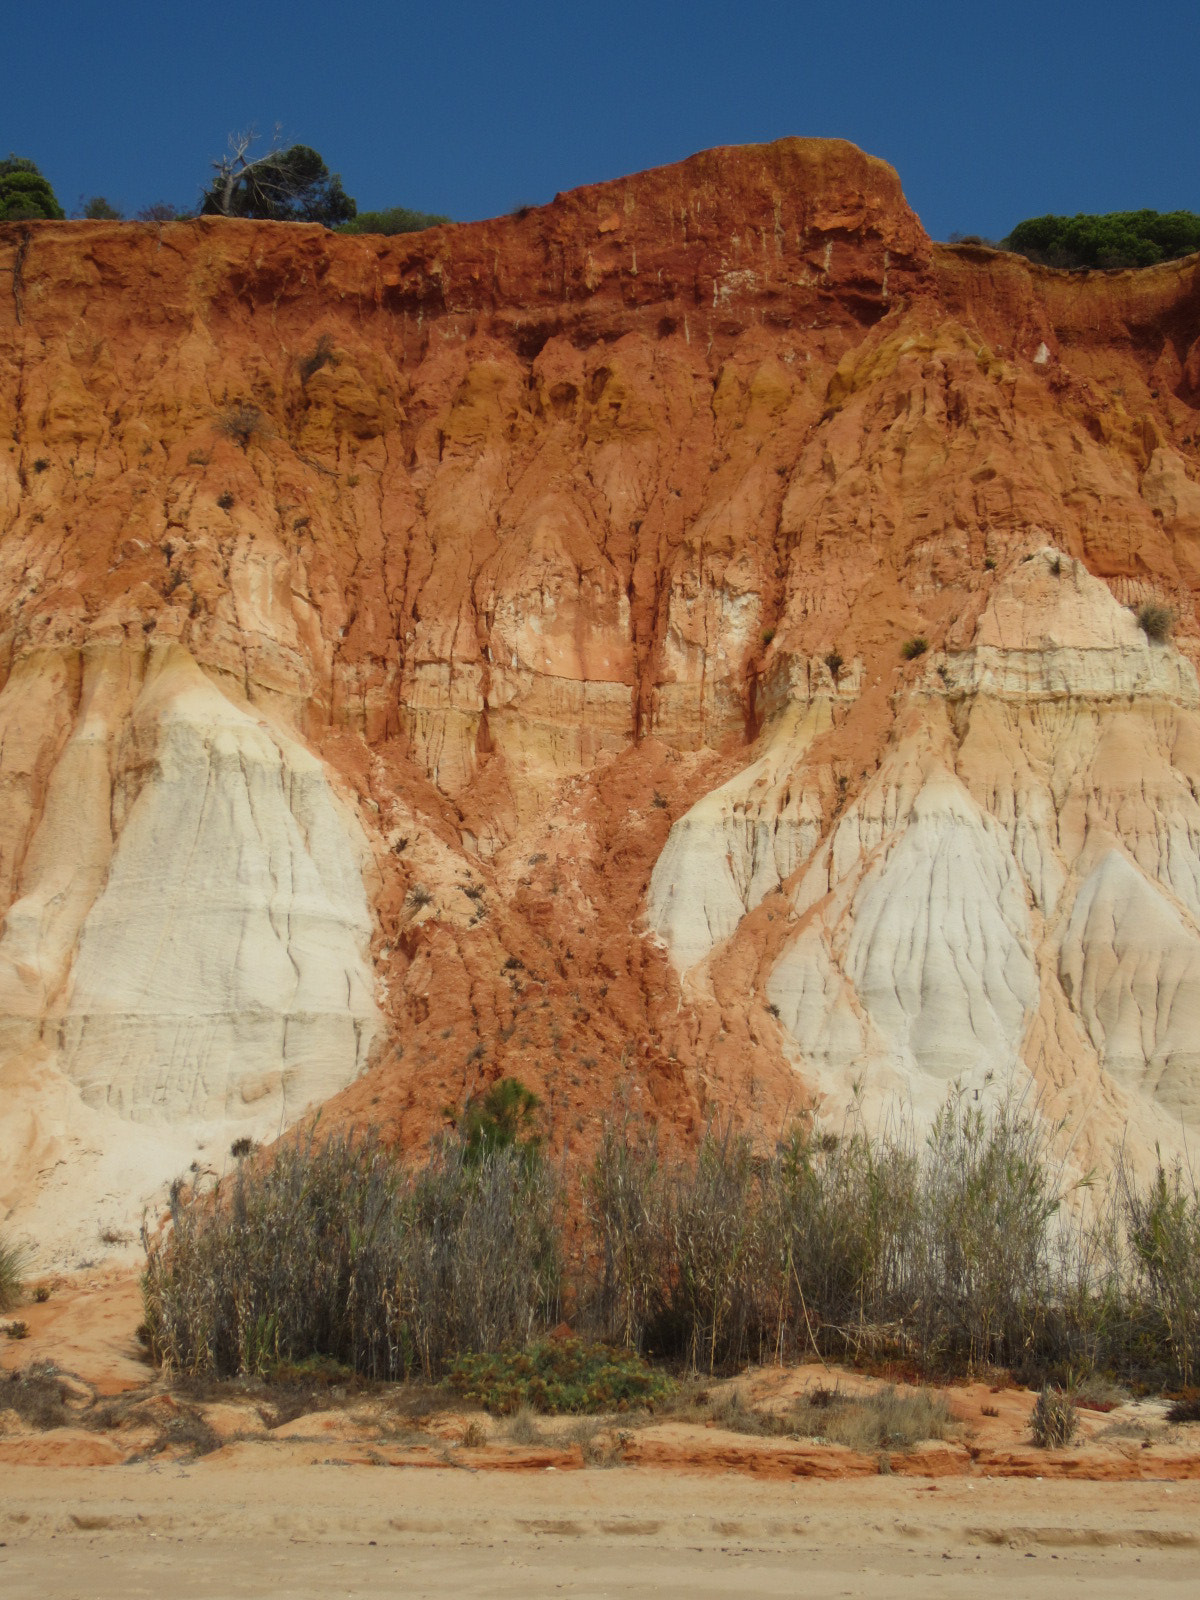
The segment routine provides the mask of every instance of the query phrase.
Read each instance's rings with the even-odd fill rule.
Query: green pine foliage
[[[514,1149],[527,1159],[540,1148],[540,1136],[535,1119],[540,1103],[538,1097],[516,1078],[507,1077],[492,1085],[483,1095],[469,1100],[461,1118],[458,1131],[463,1143],[464,1157],[469,1165],[476,1165],[484,1156],[498,1151]]]
[[[81,203],[82,219],[102,221],[123,220],[124,214],[120,209],[114,206],[103,195],[96,195],[84,199]]]
[[[31,160],[11,155],[0,163],[0,222],[35,220],[62,220],[65,214],[50,184]]]
[[[201,214],[276,221],[319,223],[331,228],[353,220],[357,211],[355,200],[345,193],[340,175],[330,172],[321,155],[309,146],[297,144],[222,173],[206,192],[201,203]]]
[[[1125,268],[1149,266],[1200,251],[1200,214],[1184,211],[1165,213],[1147,210],[1101,214],[1079,214],[1072,217],[1049,215],[1028,219],[1018,224],[1003,242],[1003,247],[1021,254],[1040,264],[1063,268]]]

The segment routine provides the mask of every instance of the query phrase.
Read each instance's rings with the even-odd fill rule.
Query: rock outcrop
[[[900,1102],[925,1119],[953,1081],[1035,1095],[1081,1165],[1178,1148],[1200,1118],[1200,721],[1194,665],[1200,645],[1200,265],[1195,258],[1136,273],[1058,274],[983,248],[931,245],[888,167],[837,141],[794,141],[707,154],[499,220],[385,240],[252,222],[15,224],[0,234],[0,841],[0,1217],[64,1261],[127,1229],[164,1181],[191,1162],[220,1169],[232,1137],[270,1138],[314,1105],[419,1146],[480,1083],[513,1072],[542,1094],[555,1139],[586,1155],[600,1111],[617,1096],[685,1139],[719,1106],[768,1138],[790,1108]],[[1172,637],[1151,638],[1133,614],[1146,601],[1171,614]]]

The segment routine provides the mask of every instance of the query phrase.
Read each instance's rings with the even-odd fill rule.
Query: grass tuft
[[[28,1261],[28,1250],[0,1238],[0,1312],[9,1311],[19,1304],[23,1290],[23,1280]]]
[[[1047,1385],[1040,1390],[1031,1418],[1031,1430],[1033,1441],[1039,1448],[1062,1448],[1068,1445],[1074,1437],[1078,1426],[1078,1413],[1073,1399],[1063,1391],[1053,1389]]]
[[[841,1445],[867,1455],[889,1450],[906,1451],[927,1440],[940,1440],[956,1435],[960,1427],[952,1418],[944,1397],[928,1389],[900,1391],[891,1386],[857,1396],[823,1388],[813,1388],[785,1406],[766,1408],[750,1406],[741,1387],[732,1387],[707,1406],[708,1417],[722,1429],[752,1436],[810,1438]]]

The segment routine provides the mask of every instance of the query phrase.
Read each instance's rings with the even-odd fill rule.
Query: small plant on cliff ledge
[[[839,676],[845,661],[840,652],[835,649],[828,652],[824,658],[824,662],[835,684],[838,682]]]
[[[302,384],[306,385],[311,378],[327,364],[336,364],[333,343],[328,333],[320,335],[312,351],[299,362],[299,370]]]
[[[905,641],[901,648],[901,653],[904,659],[910,661],[916,659],[925,653],[928,648],[928,640],[923,636],[915,636]]]
[[[1174,621],[1174,615],[1171,609],[1159,602],[1145,601],[1139,607],[1136,614],[1137,620],[1149,640],[1162,643],[1167,641],[1170,637]]]
[[[229,408],[223,412],[218,420],[219,429],[232,439],[245,451],[252,437],[266,432],[266,424],[262,413],[258,407],[250,404],[245,404]]]

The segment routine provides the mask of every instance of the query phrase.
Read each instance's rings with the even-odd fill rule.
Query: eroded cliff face
[[[690,1137],[715,1105],[769,1138],[789,1106],[903,1103],[924,1119],[954,1082],[1028,1092],[1069,1125],[1073,1160],[1106,1161],[1125,1131],[1137,1152],[1176,1148],[1200,1123],[1200,721],[1194,663],[1200,643],[1200,266],[1195,259],[1135,274],[1056,275],[988,251],[930,245],[889,168],[836,141],[739,148],[567,195],[529,214],[385,241],[247,223],[14,225],[0,233],[0,674],[0,1213],[65,1261],[97,1230],[125,1230],[160,1183],[191,1162],[219,1168],[233,1136],[271,1137],[316,1103],[417,1145],[478,1085],[513,1072],[542,1093],[556,1137],[583,1156],[614,1095]],[[1130,609],[1151,598],[1176,614],[1170,642],[1148,640]]]

